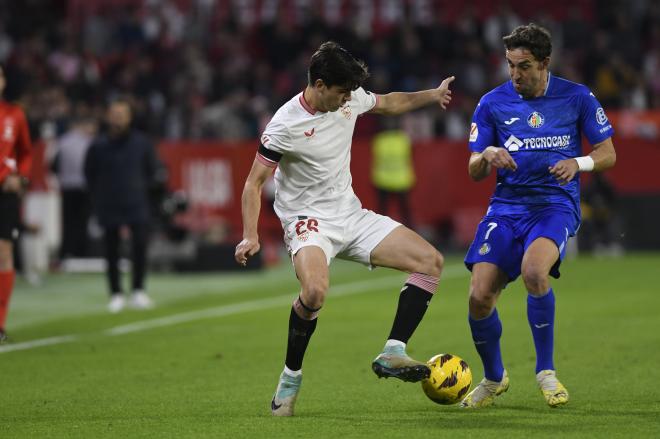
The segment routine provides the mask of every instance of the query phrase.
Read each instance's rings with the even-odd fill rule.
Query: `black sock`
[[[433,294],[414,285],[406,284],[404,289],[400,294],[397,311],[390,334],[388,338],[401,341],[407,343],[425,314]]]
[[[287,349],[285,365],[292,371],[296,371],[301,369],[304,355],[310,339],[316,327],[318,319],[308,320],[302,319],[295,311],[292,306],[290,317]]]

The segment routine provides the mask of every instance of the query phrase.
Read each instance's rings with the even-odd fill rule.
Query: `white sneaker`
[[[273,416],[286,417],[293,416],[294,412],[294,407],[300,388],[302,380],[302,374],[295,377],[289,375],[285,372],[282,372],[274,395],[271,401],[271,411]]]
[[[130,301],[130,306],[135,309],[143,310],[147,310],[153,308],[154,304],[152,300],[145,292],[141,291],[137,291],[132,294]]]
[[[112,294],[110,301],[108,305],[108,312],[115,314],[121,312],[126,306],[126,301],[123,294]]]

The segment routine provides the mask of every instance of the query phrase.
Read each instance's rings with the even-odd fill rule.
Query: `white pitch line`
[[[102,331],[103,335],[115,336],[144,331],[145,330],[205,319],[214,318],[277,307],[291,302],[295,293],[270,298],[255,300],[184,313],[142,321],[115,327]],[[331,287],[328,297],[339,297],[363,293],[392,286],[393,283],[403,279],[402,273],[377,279],[352,282]],[[0,354],[8,352],[77,341],[81,335],[67,335],[63,336],[34,340],[26,342],[0,346]],[[445,267],[442,279],[456,278],[469,275],[461,264]]]
[[[37,347],[53,345],[76,341],[80,337],[77,335],[66,335],[64,336],[60,336],[42,339],[38,339],[30,341],[0,346],[0,353],[31,349]]]
[[[184,313],[148,320],[141,321],[111,328],[105,331],[104,334],[112,336],[127,334],[155,328],[162,327],[204,319],[213,318],[247,312],[272,308],[292,302],[295,293],[272,298],[255,300]],[[394,283],[403,279],[403,275],[399,274],[383,277],[377,279],[357,281],[339,285],[331,288],[328,294],[328,298],[345,296],[368,292],[382,288],[391,287]],[[454,278],[467,275],[466,269],[460,270],[461,266],[453,265],[445,268],[442,279]]]

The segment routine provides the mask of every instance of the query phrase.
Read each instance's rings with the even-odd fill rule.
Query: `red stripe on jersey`
[[[268,167],[275,168],[278,166],[278,163],[271,160],[258,153],[256,155],[256,159],[261,163]]]
[[[316,112],[307,102],[304,96],[304,92],[300,94],[299,101],[302,107],[309,113],[313,115],[317,113]]]

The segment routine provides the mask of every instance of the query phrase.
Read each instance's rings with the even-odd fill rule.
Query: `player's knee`
[[[549,289],[548,274],[545,269],[535,264],[527,264],[522,267],[522,275],[523,281],[528,291],[533,294],[536,293],[543,294]]]
[[[487,317],[495,306],[497,295],[492,289],[492,285],[488,282],[481,281],[473,278],[471,282],[470,288],[469,305],[470,315],[475,318],[483,318]]]
[[[329,288],[329,279],[319,278],[308,280],[303,286],[302,297],[307,307],[314,309],[320,309],[323,305],[326,294]]]
[[[4,240],[0,240],[0,271],[9,271],[13,270],[13,263],[12,244],[8,241]]]
[[[430,245],[420,253],[420,257],[418,258],[414,267],[412,267],[411,271],[425,274],[436,277],[440,277],[444,264],[444,256]]]

